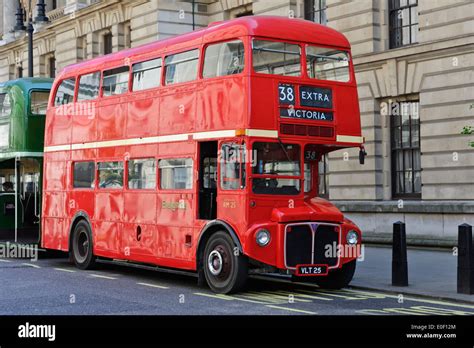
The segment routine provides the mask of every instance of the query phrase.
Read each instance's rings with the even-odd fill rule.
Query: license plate
[[[323,276],[328,274],[328,265],[324,264],[315,264],[313,265],[297,265],[296,268],[296,275],[299,276]]]

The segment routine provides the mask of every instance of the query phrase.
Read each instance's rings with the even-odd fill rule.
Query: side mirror
[[[364,165],[365,163],[365,157],[367,154],[364,148],[362,147],[361,146],[359,153],[359,161],[361,165]]]

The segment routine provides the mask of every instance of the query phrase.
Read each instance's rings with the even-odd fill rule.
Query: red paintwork
[[[251,69],[250,37],[260,37],[339,48],[349,51],[350,45],[343,35],[331,29],[307,21],[277,17],[247,17],[212,25],[205,29],[109,55],[66,67],[55,80],[47,113],[45,147],[60,145],[206,131],[245,129],[279,130],[277,87],[279,82],[332,88],[335,135],[361,136],[360,119],[354,71],[351,64],[351,81],[347,83],[314,80],[307,77],[290,77],[256,74]],[[195,270],[197,243],[206,221],[197,219],[198,175],[198,145],[195,139],[181,142],[125,146],[114,146],[96,149],[44,152],[44,193],[42,220],[42,247],[68,251],[69,232],[76,212],[84,212],[91,220],[96,255],[151,263],[169,267]],[[199,78],[195,81],[94,100],[95,112],[93,117],[58,115],[53,102],[55,91],[63,79],[88,73],[122,66],[198,47],[202,57],[205,44],[238,38],[244,41],[246,52],[244,72],[238,75],[208,79]],[[253,259],[283,269],[283,221],[328,221],[342,225],[342,242],[350,229],[360,230],[352,222],[345,220],[341,212],[327,201],[317,197],[317,179],[313,180],[313,191],[306,195],[286,196],[254,195],[249,182],[252,172],[248,169],[247,185],[244,190],[230,191],[217,190],[218,218],[228,223],[236,232],[246,255]],[[84,160],[104,161],[146,157],[161,158],[193,157],[195,167],[193,190],[159,190],[145,191],[92,189],[88,190],[72,190],[72,162]],[[321,153],[359,145],[337,142],[332,138],[325,138],[279,135],[283,142],[300,144],[303,150],[305,144],[312,143]],[[262,249],[255,242],[255,233],[261,226],[271,231],[272,237],[270,244]],[[168,202],[184,200],[187,209],[161,209],[164,200]],[[255,141],[268,141],[268,138],[240,136],[233,139],[250,145]],[[327,122],[297,120],[292,123],[328,126]],[[137,240],[136,232],[139,225],[142,229],[141,240]],[[294,200],[294,208],[288,208],[288,198]],[[191,243],[186,244],[185,235],[191,236]],[[233,138],[221,138],[219,144]],[[256,207],[251,207],[250,201],[256,202]],[[351,260],[343,258],[341,264]],[[184,112],[180,113],[181,104]]]

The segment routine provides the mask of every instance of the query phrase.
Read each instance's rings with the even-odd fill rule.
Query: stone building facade
[[[470,0],[207,0],[194,1],[146,0],[45,0],[48,23],[35,23],[34,44],[34,76],[52,76],[68,64],[201,28],[212,22],[247,15],[276,15],[310,19],[343,32],[352,44],[354,64],[357,76],[362,124],[368,154],[365,165],[359,165],[357,149],[334,152],[321,165],[321,193],[334,202],[365,231],[365,240],[380,242],[390,241],[392,223],[401,220],[407,223],[408,241],[413,244],[434,245],[455,245],[457,236],[457,225],[465,222],[474,225],[474,149],[469,147],[470,136],[460,134],[463,126],[474,125],[474,2]],[[1,0],[0,29],[3,39],[0,43],[0,82],[27,75],[27,38],[24,31],[14,31],[19,0]]]

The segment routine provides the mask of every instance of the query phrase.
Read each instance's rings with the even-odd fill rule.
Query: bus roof
[[[203,42],[210,42],[242,36],[256,36],[331,46],[350,49],[350,44],[346,37],[334,29],[306,20],[276,16],[248,16],[226,21],[211,23],[208,27],[174,37],[154,42],[92,59],[68,66],[61,71],[60,75],[72,75],[83,69],[89,70],[92,66],[99,70],[106,63],[111,64],[132,56],[145,56],[158,50],[165,52],[201,44]]]
[[[6,87],[17,86],[24,92],[27,92],[33,89],[44,89],[51,90],[54,79],[50,78],[44,78],[40,77],[36,78],[34,77],[32,78],[22,78],[1,83],[0,84],[0,90]]]

